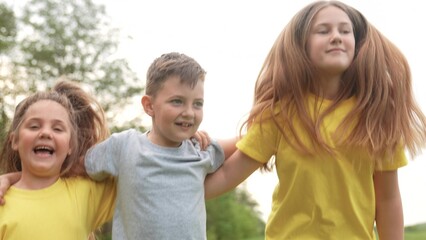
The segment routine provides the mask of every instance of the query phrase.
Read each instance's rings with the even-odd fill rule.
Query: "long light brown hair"
[[[372,25],[366,19],[358,10],[338,1],[317,1],[306,6],[297,13],[279,35],[266,58],[256,82],[253,107],[247,120],[241,129],[249,128],[254,121],[262,122],[268,120],[274,121],[285,139],[294,147],[305,154],[313,154],[313,150],[304,145],[301,139],[296,133],[294,123],[295,115],[301,121],[301,125],[305,130],[314,145],[332,154],[334,149],[326,144],[320,132],[320,127],[324,117],[335,109],[338,104],[352,96],[357,100],[355,106],[343,120],[335,133],[335,139],[339,139],[338,143],[348,146],[356,146],[366,149],[372,158],[379,164],[387,157],[392,156],[398,145],[402,145],[407,148],[412,156],[416,155],[424,144],[426,139],[426,119],[415,101],[412,90],[412,82],[410,70],[408,63],[401,51]],[[355,55],[352,63],[343,75],[338,95],[330,106],[324,111],[315,113],[315,119],[309,113],[306,103],[306,96],[310,93],[320,93],[319,81],[316,81],[316,70],[309,58],[306,48],[313,18],[322,9],[328,6],[334,6],[339,8],[347,14],[352,23],[355,40]],[[321,95],[316,98],[316,105],[321,104]],[[265,111],[275,113],[265,115]]]

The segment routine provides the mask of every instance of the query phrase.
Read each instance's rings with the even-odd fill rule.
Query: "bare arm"
[[[382,240],[392,239],[393,240],[404,240],[404,229],[403,212],[401,199],[398,182],[398,175],[396,170],[392,171],[375,172],[374,178],[374,182],[376,199],[376,222],[379,238]]]
[[[222,194],[225,193],[234,188],[252,174],[257,169],[262,166],[262,163],[255,161],[257,160],[252,159],[237,149],[224,163],[217,171],[207,176],[204,184],[205,186],[205,198],[209,199],[217,197]]]
[[[18,182],[21,176],[21,172],[16,172],[12,173],[8,173],[0,176],[0,205],[5,205],[4,196],[10,186]]]
[[[219,144],[222,148],[224,152],[225,158],[225,160],[229,158],[237,149],[236,146],[236,144],[239,139],[238,137],[233,137],[235,138],[225,139],[221,139],[217,140]]]

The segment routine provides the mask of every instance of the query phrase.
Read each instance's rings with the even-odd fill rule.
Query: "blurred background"
[[[144,114],[139,102],[143,92],[146,71],[153,60],[164,53],[174,51],[185,53],[198,61],[207,72],[205,87],[205,106],[203,123],[200,128],[207,131],[214,138],[234,137],[251,106],[255,80],[262,64],[276,37],[294,14],[311,1],[269,0],[230,1],[184,0],[180,1],[166,0],[149,1],[77,0],[0,0],[0,126],[6,126],[17,103],[30,92],[50,87],[58,76],[64,74],[80,82],[89,91],[93,92],[107,111],[111,130],[117,131],[130,127],[136,127],[144,130],[149,128],[150,118]],[[406,56],[412,69],[414,93],[422,109],[426,112],[425,75],[425,63],[426,49],[423,30],[426,17],[420,1],[346,0],[344,2],[358,9],[371,22],[399,47]],[[261,232],[270,210],[272,192],[277,180],[274,173],[264,173],[256,172],[235,191],[221,198],[208,203],[210,218],[209,239],[249,239]],[[426,156],[420,155],[400,170],[400,185],[404,208],[405,225],[415,228],[426,222]],[[247,217],[237,217],[244,211],[254,219],[251,223],[241,224]],[[217,222],[229,220],[226,224],[231,235],[224,235],[226,231]],[[254,229],[249,235],[236,233],[239,227],[242,233]],[[0,127],[0,137],[4,136],[5,127]],[[237,207],[242,201],[245,207],[241,210]],[[233,213],[228,209],[236,209]]]

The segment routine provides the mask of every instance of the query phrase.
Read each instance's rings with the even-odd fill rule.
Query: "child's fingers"
[[[10,185],[5,179],[0,179],[0,205],[4,205],[5,201],[4,200],[4,194],[8,189]]]
[[[198,131],[197,134],[199,135],[201,148],[203,150],[205,150],[207,147],[211,142],[211,140],[208,134],[206,133],[208,132],[202,131]]]
[[[203,131],[198,131],[191,137],[196,139],[200,146],[201,150],[205,150],[211,142],[211,140],[207,132]]]
[[[5,203],[5,201],[3,197],[3,193],[4,192],[0,191],[0,205],[4,205]]]

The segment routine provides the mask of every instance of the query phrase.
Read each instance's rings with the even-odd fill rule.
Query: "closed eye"
[[[65,123],[61,121],[59,121],[55,122],[52,126],[52,129],[56,132],[64,132],[68,130],[66,129],[68,129],[66,124]]]
[[[39,126],[37,125],[31,125],[30,124],[29,129],[35,130],[39,128]]]
[[[58,127],[56,127],[55,126],[54,131],[59,132],[63,132],[64,130],[65,129]]]
[[[322,31],[317,31],[318,34],[326,34],[330,31],[324,30],[320,30]]]
[[[35,130],[40,128],[40,124],[38,122],[34,121],[30,121],[29,123],[28,121],[26,125],[25,123],[25,127],[32,130]]]

